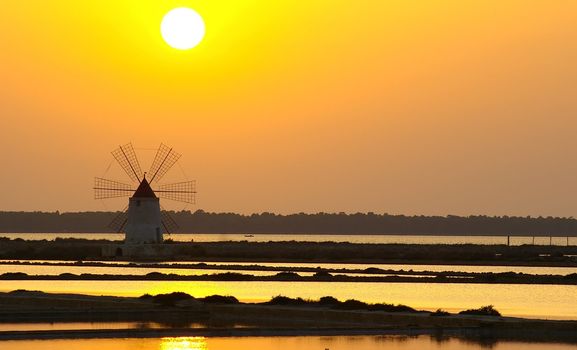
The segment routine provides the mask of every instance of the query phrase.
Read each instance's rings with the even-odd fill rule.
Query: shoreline
[[[453,274],[443,273],[435,273],[425,277],[395,275],[389,276],[353,276],[337,274],[316,274],[312,276],[302,276],[294,272],[281,272],[271,276],[261,276],[231,272],[199,275],[184,275],[153,273],[145,275],[91,274],[87,273],[78,275],[70,273],[55,275],[30,275],[23,273],[5,273],[0,276],[0,281],[128,281],[221,281],[238,282],[242,281],[251,282],[297,282],[352,283],[433,283],[448,284],[452,283],[463,284],[500,284],[517,285],[521,284],[540,285],[577,285],[577,273],[565,276],[549,275],[533,275],[510,273],[457,273]],[[422,274],[432,273],[427,271]]]
[[[254,264],[247,265],[215,264],[198,263],[194,264],[144,263],[140,264],[130,263],[78,262],[60,262],[0,261],[0,265],[15,266],[48,266],[71,267],[136,269],[181,270],[198,270],[207,272],[195,274],[181,274],[177,272],[164,273],[155,271],[144,274],[103,273],[91,272],[86,273],[32,274],[17,271],[0,274],[0,281],[36,280],[41,281],[61,280],[81,281],[205,281],[304,282],[342,282],[413,283],[510,284],[559,285],[577,285],[577,273],[559,274],[533,274],[521,272],[504,271],[500,272],[467,272],[463,271],[397,270],[389,268],[385,269],[374,267],[368,267],[363,269],[347,268],[288,266],[269,266]],[[266,275],[253,273],[259,272],[271,273]],[[216,271],[211,274],[207,271]]]
[[[142,259],[124,260],[116,258],[110,258],[98,257],[100,258],[82,259],[78,260],[72,259],[0,259],[0,264],[13,265],[44,265],[79,266],[95,266],[138,267],[142,265],[151,265],[156,268],[171,268],[173,269],[184,268],[179,266],[195,265],[209,263],[246,263],[257,264],[261,263],[280,264],[286,264],[290,263],[301,264],[371,265],[369,264],[380,265],[449,266],[482,266],[505,267],[544,267],[577,268],[577,262],[522,261],[517,262],[513,261],[454,261],[420,260],[416,261],[410,260],[385,260],[387,261],[369,259],[365,260],[358,259],[342,260],[337,261],[331,260],[265,259],[255,260],[239,258],[230,259],[218,258],[206,258],[175,260],[156,260]],[[167,267],[155,266],[161,264],[175,264]]]

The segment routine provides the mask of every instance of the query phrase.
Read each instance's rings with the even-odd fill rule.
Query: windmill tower
[[[163,240],[163,235],[161,231],[162,224],[159,198],[155,194],[147,180],[145,173],[143,178],[133,195],[129,199],[127,218],[125,229],[126,234],[125,243],[161,243]]]
[[[172,232],[178,227],[176,223],[166,211],[161,210],[160,198],[187,203],[194,204],[195,198],[195,181],[190,181],[168,184],[158,184],[164,175],[168,172],[181,156],[171,148],[163,144],[160,145],[148,173],[143,173],[133,147],[130,143],[113,150],[112,154],[118,163],[133,183],[128,184],[112,180],[96,177],[94,187],[95,199],[103,199],[123,197],[129,197],[128,207],[114,218],[108,226],[119,232],[125,231],[125,244],[163,243],[163,234]],[[155,184],[157,189],[153,189],[151,184]]]

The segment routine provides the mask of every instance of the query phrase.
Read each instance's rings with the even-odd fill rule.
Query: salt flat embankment
[[[149,256],[135,257],[135,261],[150,260],[195,261],[237,261],[260,262],[314,262],[385,263],[492,265],[561,266],[577,267],[577,246],[548,246],[526,245],[518,246],[496,245],[474,245],[470,244],[456,245],[394,244],[365,244],[322,242],[290,242],[213,242],[191,243],[168,243],[162,244],[171,252],[170,256]],[[54,241],[37,240],[29,241],[18,239],[0,239],[0,259],[79,260],[130,260],[131,257],[121,256],[109,257],[103,256],[103,247],[122,243],[118,242],[71,239],[58,239]]]

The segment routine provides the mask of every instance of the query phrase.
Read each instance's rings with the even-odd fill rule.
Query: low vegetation
[[[370,304],[353,299],[349,299],[342,302],[331,296],[326,296],[322,297],[318,300],[311,300],[300,298],[293,298],[279,295],[266,302],[260,303],[260,305],[300,307],[321,307],[339,310],[348,310],[394,312],[404,312],[415,313],[420,312],[408,306],[400,304],[396,305],[383,303]],[[173,292],[173,293],[153,295],[145,294],[138,298],[142,300],[148,300],[156,304],[167,307],[177,306],[184,301],[194,300],[208,304],[240,304],[239,300],[233,296],[212,295],[202,298],[195,298],[187,293],[179,292]]]
[[[145,294],[139,297],[139,299],[144,300],[148,300],[156,304],[169,307],[175,306],[184,301],[188,301],[195,300],[209,304],[237,304],[239,303],[238,299],[233,296],[229,296],[213,295],[202,298],[197,299],[189,294],[182,292],[172,292],[174,293],[161,294],[155,295]]]
[[[430,316],[437,317],[445,316],[449,316],[450,314],[450,313],[441,309],[437,309],[437,310],[431,313]]]
[[[181,292],[175,292],[167,294],[160,294],[153,296],[146,294],[139,298],[145,300],[150,300],[154,303],[164,306],[175,306],[179,302],[186,300],[190,300],[195,299],[191,295]]]
[[[199,299],[205,303],[210,304],[238,304],[240,303],[238,299],[236,297],[232,296],[231,296],[212,295]]]
[[[286,306],[294,306],[325,307],[343,310],[360,310],[373,311],[396,312],[418,312],[418,311],[408,306],[399,304],[400,305],[386,304],[380,303],[374,304],[370,304],[353,299],[349,299],[343,302],[342,302],[335,298],[330,296],[325,296],[317,300],[306,300],[302,298],[292,298],[280,295],[274,297],[269,301],[264,303],[265,305]]]
[[[484,306],[477,309],[470,309],[459,312],[459,314],[464,315],[471,315],[492,316],[501,316],[501,313],[495,309],[493,305],[486,305],[488,306]]]

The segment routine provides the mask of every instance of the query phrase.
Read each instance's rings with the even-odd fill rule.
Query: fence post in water
[[[508,234],[507,239],[507,246],[510,246],[510,237]]]
[[[552,236],[550,236],[550,240],[549,245],[552,246]]]
[[[535,245],[535,236],[533,236],[532,239],[532,245]]]

